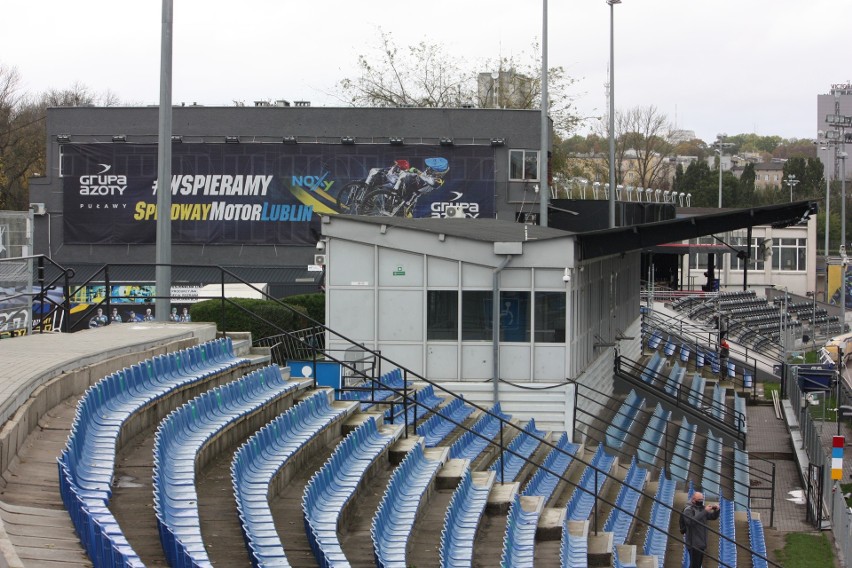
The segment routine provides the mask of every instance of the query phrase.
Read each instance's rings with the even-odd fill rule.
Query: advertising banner
[[[171,190],[172,239],[174,244],[314,244],[319,237],[319,216],[338,213],[416,217],[442,217],[463,212],[466,217],[495,217],[494,151],[490,146],[419,146],[238,143],[234,144],[175,143],[173,147]],[[61,162],[64,202],[64,242],[70,244],[155,244],[157,209],[157,146],[152,144],[105,143],[63,145]]]
[[[852,308],[852,294],[850,294],[851,283],[849,279],[852,274],[847,271],[844,275],[844,266],[836,264],[831,264],[827,266],[828,271],[827,284],[827,293],[826,297],[829,298],[829,303],[836,305],[841,305],[841,289],[845,290],[845,303],[847,308]]]

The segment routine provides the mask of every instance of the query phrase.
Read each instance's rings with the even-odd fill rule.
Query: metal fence
[[[808,519],[819,529],[830,528],[833,534],[837,550],[840,556],[841,566],[852,566],[852,510],[847,505],[842,491],[832,478],[831,471],[830,443],[824,442],[826,436],[830,438],[838,433],[840,422],[816,421],[810,414],[807,394],[799,388],[798,378],[795,368],[787,368],[792,370],[785,379],[785,391],[798,419],[802,448],[807,454],[810,464],[805,482],[807,494]],[[815,490],[814,485],[820,486]],[[841,405],[838,399],[837,406]]]

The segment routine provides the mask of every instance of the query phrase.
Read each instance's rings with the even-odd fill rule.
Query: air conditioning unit
[[[461,207],[455,206],[448,206],[445,210],[445,218],[466,218],[465,210]]]
[[[45,203],[30,203],[30,209],[32,209],[35,216],[42,216],[46,214],[46,207]]]
[[[324,266],[326,263],[326,255],[324,254],[315,254],[314,257],[314,263],[312,264],[319,266]]]

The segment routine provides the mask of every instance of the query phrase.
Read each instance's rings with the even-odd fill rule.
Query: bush
[[[325,324],[325,294],[321,293],[309,293],[311,294],[292,295],[281,300],[290,305],[303,307],[306,311],[307,315],[319,323]]]
[[[279,335],[285,331],[293,331],[312,326],[306,318],[307,310],[303,306],[294,305],[289,308],[272,301],[240,298],[233,298],[225,301],[225,326],[222,322],[222,303],[219,299],[202,301],[192,305],[190,312],[193,322],[214,322],[220,332],[226,325],[226,331],[250,331],[254,340],[272,336]]]

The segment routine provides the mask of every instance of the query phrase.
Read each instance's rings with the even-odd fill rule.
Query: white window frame
[[[513,149],[509,149],[509,162],[508,167],[509,181],[535,182],[539,181],[540,160],[539,151],[537,150]],[[513,156],[518,153],[521,153],[521,163],[524,164],[524,172],[522,176],[526,176],[526,164],[528,157],[534,155],[536,164],[534,177],[512,177]]]

